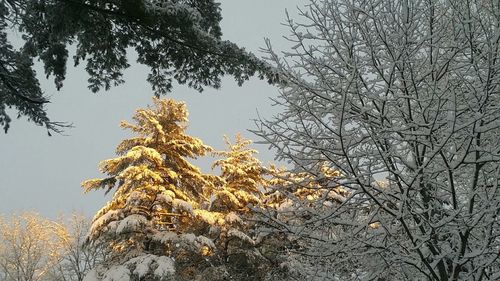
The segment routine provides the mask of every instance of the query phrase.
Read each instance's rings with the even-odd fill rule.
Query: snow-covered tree
[[[278,150],[278,157],[291,162],[297,171],[314,174],[323,164],[339,172],[339,176],[329,187],[343,186],[348,192],[345,200],[328,208],[311,208],[310,217],[300,222],[283,223],[283,229],[301,238],[316,241],[300,251],[311,259],[334,258],[316,275],[345,280],[496,280],[500,278],[499,176],[500,172],[500,106],[499,88],[500,6],[498,1],[437,1],[313,0],[301,13],[303,23],[289,18],[290,39],[294,44],[292,50],[280,56],[269,47],[269,59],[274,63],[283,82],[277,102],[285,109],[273,119],[261,122],[258,134]]]
[[[161,100],[154,98],[154,107],[137,111],[134,117],[136,124],[122,122],[121,127],[132,130],[138,136],[122,141],[117,148],[119,157],[102,161],[100,165],[101,172],[108,174],[108,178],[88,180],[82,183],[86,191],[103,188],[109,190],[116,189],[111,200],[96,215],[89,234],[90,241],[108,241],[112,247],[115,264],[121,266],[128,261],[145,271],[127,273],[137,274],[141,277],[149,273],[150,265],[155,264],[157,270],[153,270],[153,275],[162,275],[172,270],[173,261],[169,256],[172,249],[172,241],[180,239],[176,233],[192,233],[202,226],[203,222],[217,223],[217,217],[213,217],[210,212],[201,209],[200,203],[207,201],[204,190],[213,185],[212,177],[203,174],[199,168],[188,162],[187,158],[195,158],[203,155],[212,150],[198,139],[185,134],[187,115],[185,104],[171,99]],[[211,244],[207,238],[192,236],[184,237],[194,243],[196,238],[201,251],[209,251]]]
[[[104,243],[97,243],[86,248],[84,244],[90,224],[90,220],[81,214],[72,214],[70,218],[61,218],[58,223],[60,229],[65,229],[65,231],[60,231],[59,239],[57,247],[60,253],[59,261],[50,267],[43,281],[82,281],[86,274],[105,260],[109,252]]]
[[[20,215],[14,215],[9,219],[0,217],[0,279],[6,281],[40,281],[47,280],[49,272],[55,264],[57,264],[63,254],[63,250],[60,246],[60,244],[66,234],[66,229],[55,222],[44,219],[38,215],[33,213],[25,213]]]
[[[220,234],[219,246],[222,258],[226,260],[226,265],[231,273],[231,277],[237,280],[267,280],[274,266],[270,260],[262,254],[262,241],[261,232],[255,218],[256,210],[265,209],[265,193],[267,189],[266,170],[255,156],[257,150],[250,148],[251,140],[245,139],[237,134],[233,145],[228,137],[224,137],[228,150],[214,152],[216,156],[222,157],[213,163],[212,168],[219,168],[222,182],[212,193],[211,210],[223,213],[226,219],[226,224],[215,229]]]
[[[252,156],[255,151],[246,147],[250,142],[237,136],[236,144],[232,145],[227,141],[230,151],[214,153],[226,157],[216,161],[213,166],[221,168],[221,176],[204,174],[188,160],[205,155],[213,150],[199,139],[186,135],[187,113],[185,104],[171,99],[161,100],[154,98],[154,106],[146,109],[139,109],[134,116],[135,124],[123,122],[121,126],[134,132],[137,136],[122,141],[117,148],[118,157],[102,161],[99,169],[109,177],[89,180],[82,183],[86,191],[104,189],[108,192],[114,190],[113,198],[95,215],[88,238],[90,243],[107,243],[112,251],[111,256],[87,275],[85,280],[132,280],[143,278],[150,280],[191,280],[198,278],[229,276],[242,280],[259,276],[257,269],[266,269],[266,260],[255,248],[255,241],[250,235],[251,224],[246,221],[250,213],[250,207],[261,204],[263,178],[259,161]]]
[[[214,152],[218,157],[225,157],[215,161],[212,168],[220,168],[221,172],[220,177],[224,180],[223,187],[213,193],[215,197],[212,209],[231,210],[244,210],[248,211],[249,204],[258,205],[262,204],[261,199],[264,192],[264,187],[265,181],[263,176],[264,172],[263,166],[258,159],[253,156],[258,153],[255,149],[247,148],[253,142],[242,138],[240,134],[236,134],[236,143],[231,143],[228,137],[224,138],[229,150]]]
[[[329,280],[333,277],[329,274],[328,269],[334,261],[332,255],[324,255],[318,258],[318,252],[322,252],[325,246],[321,243],[329,236],[334,235],[340,231],[333,228],[322,219],[330,214],[330,210],[342,204],[347,200],[349,193],[344,187],[338,185],[340,173],[323,164],[308,171],[295,171],[283,167],[277,168],[274,164],[265,169],[266,173],[266,190],[263,207],[255,210],[254,218],[259,226],[257,231],[264,243],[261,248],[261,253],[274,262],[280,264],[280,269],[274,268],[274,280]]]

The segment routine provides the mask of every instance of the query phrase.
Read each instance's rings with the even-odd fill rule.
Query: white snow
[[[118,217],[119,211],[117,210],[110,210],[93,222],[90,231],[90,233],[94,233],[96,232],[98,228],[102,227],[102,225],[106,224],[110,221],[112,220],[116,220]]]
[[[162,243],[164,243],[171,242],[178,239],[179,238],[177,234],[175,232],[167,231],[162,231],[157,233],[153,236],[153,239]]]
[[[154,268],[153,274],[163,280],[166,277],[173,275],[175,272],[175,266],[174,261],[172,258],[165,256],[158,256],[151,254],[146,254],[131,259],[123,264],[124,265],[113,266],[106,270],[102,278],[99,278],[98,268],[91,270],[85,277],[83,281],[130,281],[131,279],[136,280],[143,280],[152,270]],[[134,268],[134,272],[131,272],[130,268]],[[132,274],[134,278],[130,278]]]
[[[103,281],[129,281],[130,279],[130,273],[129,269],[125,266],[121,265],[117,266],[113,266],[107,271],[106,271],[102,280]]]
[[[175,272],[175,268],[173,259],[169,257],[165,256],[161,256],[156,259],[158,266],[154,271],[154,275],[158,277],[162,277],[170,275],[173,275]]]
[[[210,238],[201,235],[197,237],[196,241],[203,245],[207,246],[213,249],[217,248],[216,247],[214,243]]]
[[[146,224],[147,224],[148,221],[144,216],[136,214],[132,214],[120,221],[116,229],[116,234],[121,234],[121,233],[137,229]]]
[[[93,269],[89,271],[85,276],[83,280],[84,281],[98,281],[100,280],[97,272],[96,269]]]
[[[137,275],[140,278],[144,277],[148,272],[152,263],[153,263],[154,259],[153,260],[154,255],[144,255],[146,256],[141,256],[134,258],[127,262],[127,264],[134,264],[136,265],[135,269],[133,273]]]
[[[183,234],[182,233],[181,238],[191,243],[195,243],[196,239],[196,235],[195,235],[192,233],[186,233],[188,234]]]
[[[189,203],[183,200],[178,199],[174,199],[172,203],[173,207],[179,210],[187,212],[191,214],[193,213],[193,206]]]
[[[235,237],[247,242],[253,245],[255,244],[255,241],[247,235],[244,233],[240,231],[235,229],[230,229],[232,230],[229,230],[227,235],[230,237]]]
[[[225,216],[225,221],[231,224],[236,223],[242,223],[242,221],[240,217],[234,212],[231,212]]]

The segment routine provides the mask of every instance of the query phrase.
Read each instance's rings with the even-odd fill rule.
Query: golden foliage
[[[233,145],[227,136],[223,137],[228,147],[228,151],[220,151],[214,152],[215,155],[225,157],[214,162],[212,168],[220,168],[223,181],[223,185],[212,191],[216,198],[215,202],[213,203],[214,209],[230,211],[233,210],[248,211],[247,205],[252,204],[256,205],[262,203],[260,199],[262,196],[265,181],[263,177],[263,170],[262,165],[258,159],[253,156],[258,151],[248,148],[252,141],[242,138],[240,134],[236,134],[236,141]]]
[[[87,191],[101,188],[116,189],[110,202],[96,214],[90,238],[96,239],[107,233],[111,233],[119,226],[118,222],[128,216],[134,214],[141,214],[148,218],[153,229],[177,229],[188,223],[190,217],[195,216],[187,210],[199,208],[199,202],[205,200],[203,190],[213,185],[211,176],[204,175],[199,168],[191,164],[186,158],[195,158],[204,155],[213,150],[208,146],[204,145],[200,139],[189,136],[185,134],[188,113],[184,103],[168,99],[161,100],[153,97],[153,107],[137,110],[133,118],[135,123],[122,122],[121,127],[131,130],[139,135],[123,141],[117,147],[118,157],[102,161],[99,166],[101,171],[109,176],[103,179],[90,179],[82,183],[83,188]],[[116,249],[132,242],[117,243]]]
[[[152,107],[136,110],[133,124],[123,121],[121,127],[132,130],[137,136],[121,141],[116,150],[118,157],[101,161],[99,169],[108,176],[102,179],[91,179],[83,182],[82,187],[87,191],[101,189],[114,190],[113,197],[95,216],[89,236],[90,240],[109,239],[111,248],[117,253],[146,250],[151,241],[150,237],[160,233],[196,233],[196,235],[211,235],[217,232],[219,244],[231,233],[241,236],[251,227],[245,218],[252,215],[250,206],[274,208],[282,203],[285,198],[283,191],[269,193],[270,187],[280,186],[286,188],[299,198],[313,201],[332,190],[330,182],[340,174],[324,165],[320,167],[317,175],[301,173],[295,174],[275,167],[265,168],[255,156],[257,150],[249,148],[251,141],[243,138],[238,134],[234,143],[224,136],[227,150],[213,152],[214,156],[222,157],[213,163],[212,169],[220,169],[220,176],[203,174],[198,167],[189,162],[189,158],[194,159],[214,150],[199,139],[185,134],[188,113],[184,103],[168,99],[162,100],[154,98]],[[204,256],[213,256],[213,249],[209,247],[201,247],[199,252]],[[164,249],[170,249],[166,241]]]
[[[270,176],[266,184],[272,192],[268,193],[265,200],[266,204],[272,207],[277,207],[291,195],[296,199],[306,202],[316,203],[318,199],[322,199],[339,202],[347,195],[347,191],[337,184],[337,179],[341,176],[340,172],[328,167],[325,163],[321,163],[316,173],[309,172],[293,173],[282,167],[281,168],[271,165],[265,172]]]
[[[55,222],[47,220],[34,213],[24,213],[20,215],[14,215],[9,220],[0,218],[0,266],[5,274],[16,280],[44,280],[48,272],[59,260],[64,253],[64,249],[60,246],[71,238],[66,228]]]
[[[206,257],[207,256],[212,256],[214,254],[212,249],[210,247],[206,246],[202,246],[200,250],[200,253],[201,255]]]

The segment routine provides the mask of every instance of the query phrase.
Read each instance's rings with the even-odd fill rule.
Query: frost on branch
[[[305,259],[323,269],[316,272],[317,279],[368,280],[493,280],[500,275],[500,227],[498,219],[500,166],[499,87],[500,76],[498,3],[494,1],[382,1],[312,0],[307,8],[301,11],[302,22],[289,19],[290,39],[296,47],[280,56],[269,49],[268,56],[284,81],[276,102],[285,109],[272,120],[263,120],[257,133],[279,151],[279,158],[290,162],[298,172],[314,175],[322,163],[341,173],[336,181],[349,193],[344,199],[326,209],[324,205],[300,204],[305,216],[292,221],[282,212],[278,217],[268,216],[276,227],[297,237],[306,247],[299,249]],[[286,213],[293,214],[297,200],[294,192],[287,192]]]
[[[0,280],[10,281],[19,280],[47,280],[50,276],[51,271],[62,259],[67,249],[63,246],[69,238],[68,231],[58,223],[45,219],[34,213],[26,213],[19,215],[13,215],[9,220],[0,215]]]

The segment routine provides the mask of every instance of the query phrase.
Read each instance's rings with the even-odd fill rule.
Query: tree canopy
[[[500,200],[499,178],[500,166],[499,87],[500,7],[498,1],[420,1],[310,0],[311,4],[301,12],[301,20],[288,19],[294,48],[282,56],[269,49],[269,56],[284,81],[277,102],[285,109],[273,119],[262,122],[259,134],[278,150],[278,158],[289,160],[300,171],[314,175],[323,164],[341,173],[329,189],[339,183],[349,192],[342,204],[327,209],[315,208],[309,215],[310,220],[284,223],[283,229],[311,242],[302,249],[304,256],[320,262],[325,257],[332,258],[323,270],[318,270],[318,279],[371,280],[496,280],[500,278],[499,240],[500,228],[498,217]]]
[[[33,65],[33,59],[37,58],[43,62],[46,78],[53,77],[57,89],[61,88],[65,79],[69,45],[75,45],[74,64],[86,63],[85,69],[88,73],[88,87],[94,92],[124,83],[123,70],[130,66],[127,55],[133,47],[138,55],[137,62],[146,65],[151,69],[147,78],[156,96],[169,92],[174,82],[185,84],[199,91],[206,87],[219,87],[223,75],[232,75],[240,85],[252,75],[272,80],[268,66],[253,55],[231,42],[223,40],[220,25],[222,19],[220,5],[213,0],[138,0],[111,0],[107,1],[61,0],[38,1],[32,0],[7,0],[0,3],[0,124],[7,133],[11,119],[6,110],[14,106],[20,116],[25,116],[35,124],[45,126],[49,131],[60,132],[65,124],[50,121],[44,106],[49,101],[40,87]],[[22,34],[23,46],[15,49],[9,38],[10,29],[17,29]]]
[[[34,213],[26,213],[17,216],[13,216],[9,219],[0,218],[0,279],[7,281],[21,280],[24,281],[37,281],[46,280],[48,274],[52,267],[59,262],[60,257],[64,254],[64,251],[59,245],[64,242],[67,233],[66,229],[55,222],[47,220]]]

